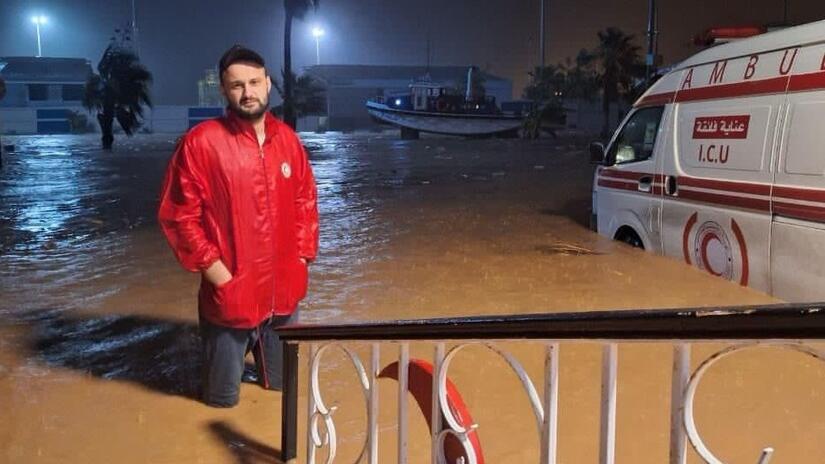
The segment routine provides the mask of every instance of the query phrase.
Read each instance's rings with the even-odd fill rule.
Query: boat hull
[[[518,129],[522,124],[522,118],[518,116],[502,115],[489,115],[440,113],[393,109],[384,104],[370,101],[367,105],[367,109],[370,115],[383,122],[405,128],[423,132],[463,136],[477,136],[508,132]]]

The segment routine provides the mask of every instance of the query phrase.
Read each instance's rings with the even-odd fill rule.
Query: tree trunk
[[[104,110],[104,113],[98,113],[97,117],[101,130],[102,138],[101,136],[102,148],[105,150],[111,150],[113,145],[114,138],[113,133],[114,112]]]
[[[293,75],[291,65],[291,33],[293,17],[291,11],[285,11],[284,42],[284,73],[283,117],[283,121],[294,130],[296,126],[296,118],[293,99],[294,84],[292,80]]]

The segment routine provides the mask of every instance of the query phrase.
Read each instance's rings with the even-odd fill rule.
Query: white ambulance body
[[[593,207],[598,232],[683,261],[718,276],[762,290],[789,301],[825,300],[825,20],[714,47],[691,57],[664,76],[638,100],[616,132],[606,150],[596,143],[590,149],[601,163],[594,180]]]

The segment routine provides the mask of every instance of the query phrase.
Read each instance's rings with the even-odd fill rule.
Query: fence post
[[[369,386],[368,417],[368,422],[369,432],[368,439],[369,443],[368,460],[370,464],[378,464],[379,429],[378,425],[379,403],[379,399],[377,378],[380,362],[380,344],[376,342],[371,344],[370,368],[368,372]]]
[[[616,413],[616,394],[617,390],[618,350],[616,343],[612,342],[608,342],[603,346],[602,365],[601,423],[600,454],[599,464],[615,464]]]
[[[439,436],[442,430],[442,416],[440,404],[440,397],[441,391],[439,379],[445,356],[445,342],[440,342],[435,345],[434,353],[432,386],[431,423],[431,463],[435,464],[439,462],[440,453],[438,448],[438,442]]]
[[[409,342],[401,342],[399,349],[399,360],[398,364],[399,368],[398,413],[398,456],[397,460],[398,464],[407,464],[407,453],[408,443],[407,439],[408,431],[408,400],[409,378]]]
[[[281,425],[282,429],[281,446],[281,460],[286,464],[293,464],[297,463],[297,431],[298,367],[298,343],[284,343],[283,358],[283,380],[282,403],[282,412]]]
[[[557,442],[558,408],[559,366],[559,343],[555,342],[545,346],[545,376],[543,410],[544,414],[542,427],[541,464],[556,464],[557,458]]]
[[[684,343],[675,343],[673,349],[673,357],[671,403],[671,423],[670,446],[670,455],[669,460],[670,464],[685,464],[687,461],[687,439],[683,423],[685,392],[690,376],[690,348],[688,344]]]

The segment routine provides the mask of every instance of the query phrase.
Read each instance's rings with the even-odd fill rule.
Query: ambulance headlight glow
[[[396,106],[400,106],[402,104],[402,100],[400,99],[395,99],[394,105],[395,104]]]

